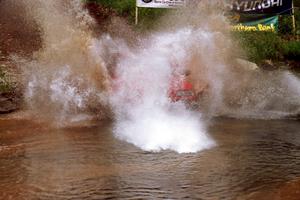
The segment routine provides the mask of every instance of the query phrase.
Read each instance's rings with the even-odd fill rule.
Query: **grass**
[[[283,56],[287,59],[298,61],[300,61],[300,41],[290,41],[283,44]]]
[[[3,65],[0,65],[0,93],[5,93],[9,92],[13,90],[13,87],[10,80],[9,75],[5,72],[4,67]]]

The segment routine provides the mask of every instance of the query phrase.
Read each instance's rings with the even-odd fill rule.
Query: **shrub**
[[[300,41],[286,41],[285,43],[284,41],[283,48],[283,54],[284,58],[294,60],[298,60],[299,62],[300,58]]]
[[[245,50],[247,58],[252,61],[255,62],[259,62],[265,59],[271,59],[276,60],[280,59],[281,55],[282,47],[282,40],[277,34],[270,32],[235,32],[234,31],[233,36],[241,47]]]

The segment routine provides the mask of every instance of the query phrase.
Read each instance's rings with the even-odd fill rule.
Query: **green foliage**
[[[134,16],[135,2],[135,0],[118,0],[120,1],[112,0],[87,0],[87,2],[94,2],[99,3],[104,6],[107,7],[114,9],[119,14],[125,16],[123,15],[130,16]]]
[[[259,62],[263,60],[264,59],[276,59],[276,60],[280,59],[282,48],[282,40],[277,34],[270,32],[237,32],[233,33],[233,35],[236,40],[243,49],[245,50],[247,58],[254,62]]]
[[[292,34],[293,34],[293,32],[292,17],[288,15],[284,16],[280,16],[279,19],[279,31],[278,29],[279,34],[283,35]]]
[[[250,60],[258,63],[265,59],[269,59],[277,61],[286,59],[291,60],[295,60],[300,61],[300,41],[290,40],[285,40],[280,37],[280,35],[274,33],[268,32],[236,32],[232,34],[236,40],[246,53],[246,57]]]
[[[87,2],[96,2],[106,7],[112,8],[114,10],[121,16],[127,17],[130,23],[134,25],[135,19],[135,10],[136,0],[87,0]],[[159,20],[157,20],[169,11],[166,9],[141,8],[139,8],[139,9],[139,23],[138,28],[141,30],[148,30],[154,28],[157,24]]]
[[[293,34],[293,19],[291,15],[281,15],[279,19],[279,33],[282,35]],[[300,34],[300,0],[294,0],[294,12],[296,29],[296,33]]]
[[[288,41],[284,43],[283,44],[283,56],[288,59],[294,60],[298,60],[299,62],[300,58],[300,41]]]
[[[296,28],[296,32],[299,36],[300,34],[300,10],[299,9],[300,7],[299,7],[295,9],[295,16]]]
[[[0,66],[0,92],[3,93],[8,92],[12,90],[12,85],[10,83],[9,78],[7,74],[2,68],[2,66]]]
[[[148,30],[156,27],[158,22],[159,21],[158,19],[164,16],[168,11],[167,9],[162,9],[144,8],[139,8],[139,28],[140,28],[144,30]]]

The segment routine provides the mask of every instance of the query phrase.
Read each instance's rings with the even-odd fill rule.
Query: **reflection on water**
[[[1,119],[0,124],[0,199],[111,199],[115,198],[124,199],[142,198],[147,199],[235,199],[259,191],[264,191],[300,177],[300,123],[296,121],[252,121],[221,119],[216,119],[210,125],[209,132],[218,144],[215,148],[194,154],[179,154],[169,151],[165,151],[158,153],[145,152],[125,142],[113,138],[111,122],[96,126],[92,125],[79,126],[62,129],[54,129],[42,124],[36,124],[30,121],[11,119]]]

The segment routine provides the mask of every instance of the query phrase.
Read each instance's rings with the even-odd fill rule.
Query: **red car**
[[[185,73],[184,75],[174,76],[174,77],[171,81],[170,87],[169,90],[169,98],[170,98],[172,102],[176,102],[181,101],[185,103],[186,103],[187,106],[192,108],[194,109],[198,107],[198,97],[195,92],[194,89],[193,84],[189,81],[187,79],[187,75],[188,77],[189,73]]]
[[[173,76],[172,80],[170,82],[170,86],[168,91],[168,95],[169,99],[173,102],[181,102],[185,103],[187,107],[193,109],[197,109],[198,107],[198,95],[195,93],[193,85],[188,79],[188,77],[190,74],[189,70],[184,73],[178,74]],[[116,83],[112,85],[112,90],[114,91],[118,90],[118,85],[122,84],[116,80],[118,80],[116,76],[112,76],[112,80],[116,81],[114,82]],[[128,96],[128,102],[133,101]],[[137,93],[143,93],[142,91],[138,91]],[[134,89],[137,90],[137,88]]]

